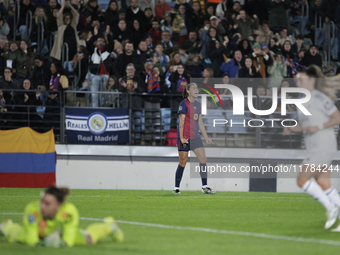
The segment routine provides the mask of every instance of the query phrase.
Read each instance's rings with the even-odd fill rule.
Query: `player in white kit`
[[[297,126],[284,129],[284,135],[288,135],[292,132],[303,132],[305,135],[305,143],[307,151],[307,156],[303,161],[301,171],[297,179],[297,184],[306,192],[321,203],[326,209],[327,221],[325,225],[325,229],[329,229],[336,221],[339,216],[340,198],[338,191],[331,185],[329,168],[334,157],[337,151],[337,143],[333,126],[340,125],[340,113],[333,102],[336,98],[335,88],[327,80],[320,69],[316,65],[311,65],[308,69],[298,74],[297,86],[311,91],[311,98],[308,102],[303,104],[306,109],[312,114],[310,115],[305,115],[298,109],[299,122]],[[340,226],[334,230],[340,231]],[[315,180],[311,180],[314,176]]]

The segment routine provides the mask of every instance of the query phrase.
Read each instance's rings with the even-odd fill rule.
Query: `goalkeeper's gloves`
[[[43,241],[43,245],[47,247],[56,247],[54,248],[62,247],[66,246],[66,243],[62,240],[61,235],[59,231],[54,231],[46,237],[45,237]]]

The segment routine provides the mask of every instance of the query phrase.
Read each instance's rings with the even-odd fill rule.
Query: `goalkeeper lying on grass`
[[[0,234],[3,234],[11,243],[16,242],[24,243],[33,246],[39,245],[53,247],[57,247],[66,246],[70,247],[76,245],[95,244],[100,240],[108,236],[112,237],[112,239],[118,242],[122,242],[124,238],[123,232],[120,229],[112,217],[105,218],[103,223],[95,223],[88,226],[86,230],[83,230],[78,227],[79,223],[79,214],[77,209],[73,204],[64,201],[70,190],[64,188],[48,187],[41,195],[41,200],[30,203],[26,206],[23,219],[23,226],[13,223],[10,219],[0,224]]]

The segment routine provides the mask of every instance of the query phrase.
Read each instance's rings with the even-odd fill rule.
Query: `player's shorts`
[[[312,164],[316,166],[321,166],[319,167],[325,166],[329,167],[331,164],[336,154],[336,151],[321,151],[323,152],[317,151],[310,151],[309,153],[308,151],[307,157],[303,160],[302,164],[307,164],[311,165]]]
[[[177,140],[178,151],[185,151],[194,150],[198,148],[204,147],[201,138],[189,139],[188,138],[188,143],[183,145],[178,137]]]

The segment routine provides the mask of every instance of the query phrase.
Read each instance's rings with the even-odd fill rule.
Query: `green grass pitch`
[[[15,254],[35,255],[74,254],[78,255],[95,254],[149,254],[161,255],[200,254],[245,254],[249,255],[262,254],[338,254],[340,249],[340,233],[334,233],[323,229],[325,221],[325,210],[319,203],[304,193],[284,193],[218,192],[212,196],[203,194],[199,191],[182,191],[182,195],[173,195],[171,191],[99,190],[72,190],[68,200],[77,206],[81,217],[100,218],[111,215],[117,220],[133,222],[158,224],[183,227],[193,227],[194,229],[180,229],[119,223],[125,234],[125,243],[116,243],[106,240],[94,246],[78,246],[71,248],[51,248],[41,247],[31,248],[24,245],[7,243],[4,237],[0,237],[0,255]],[[22,213],[26,204],[39,198],[40,189],[14,189],[0,188],[0,222],[9,218],[16,222],[22,222],[21,215],[9,215],[4,213]],[[196,228],[207,228],[213,230],[224,230],[236,232],[207,232],[201,231]],[[272,239],[258,237],[248,233],[272,235]],[[80,220],[80,226],[84,228],[92,222],[88,220]],[[276,236],[293,237],[293,239],[285,240],[276,238]],[[324,243],[319,240],[334,240],[334,244]]]

